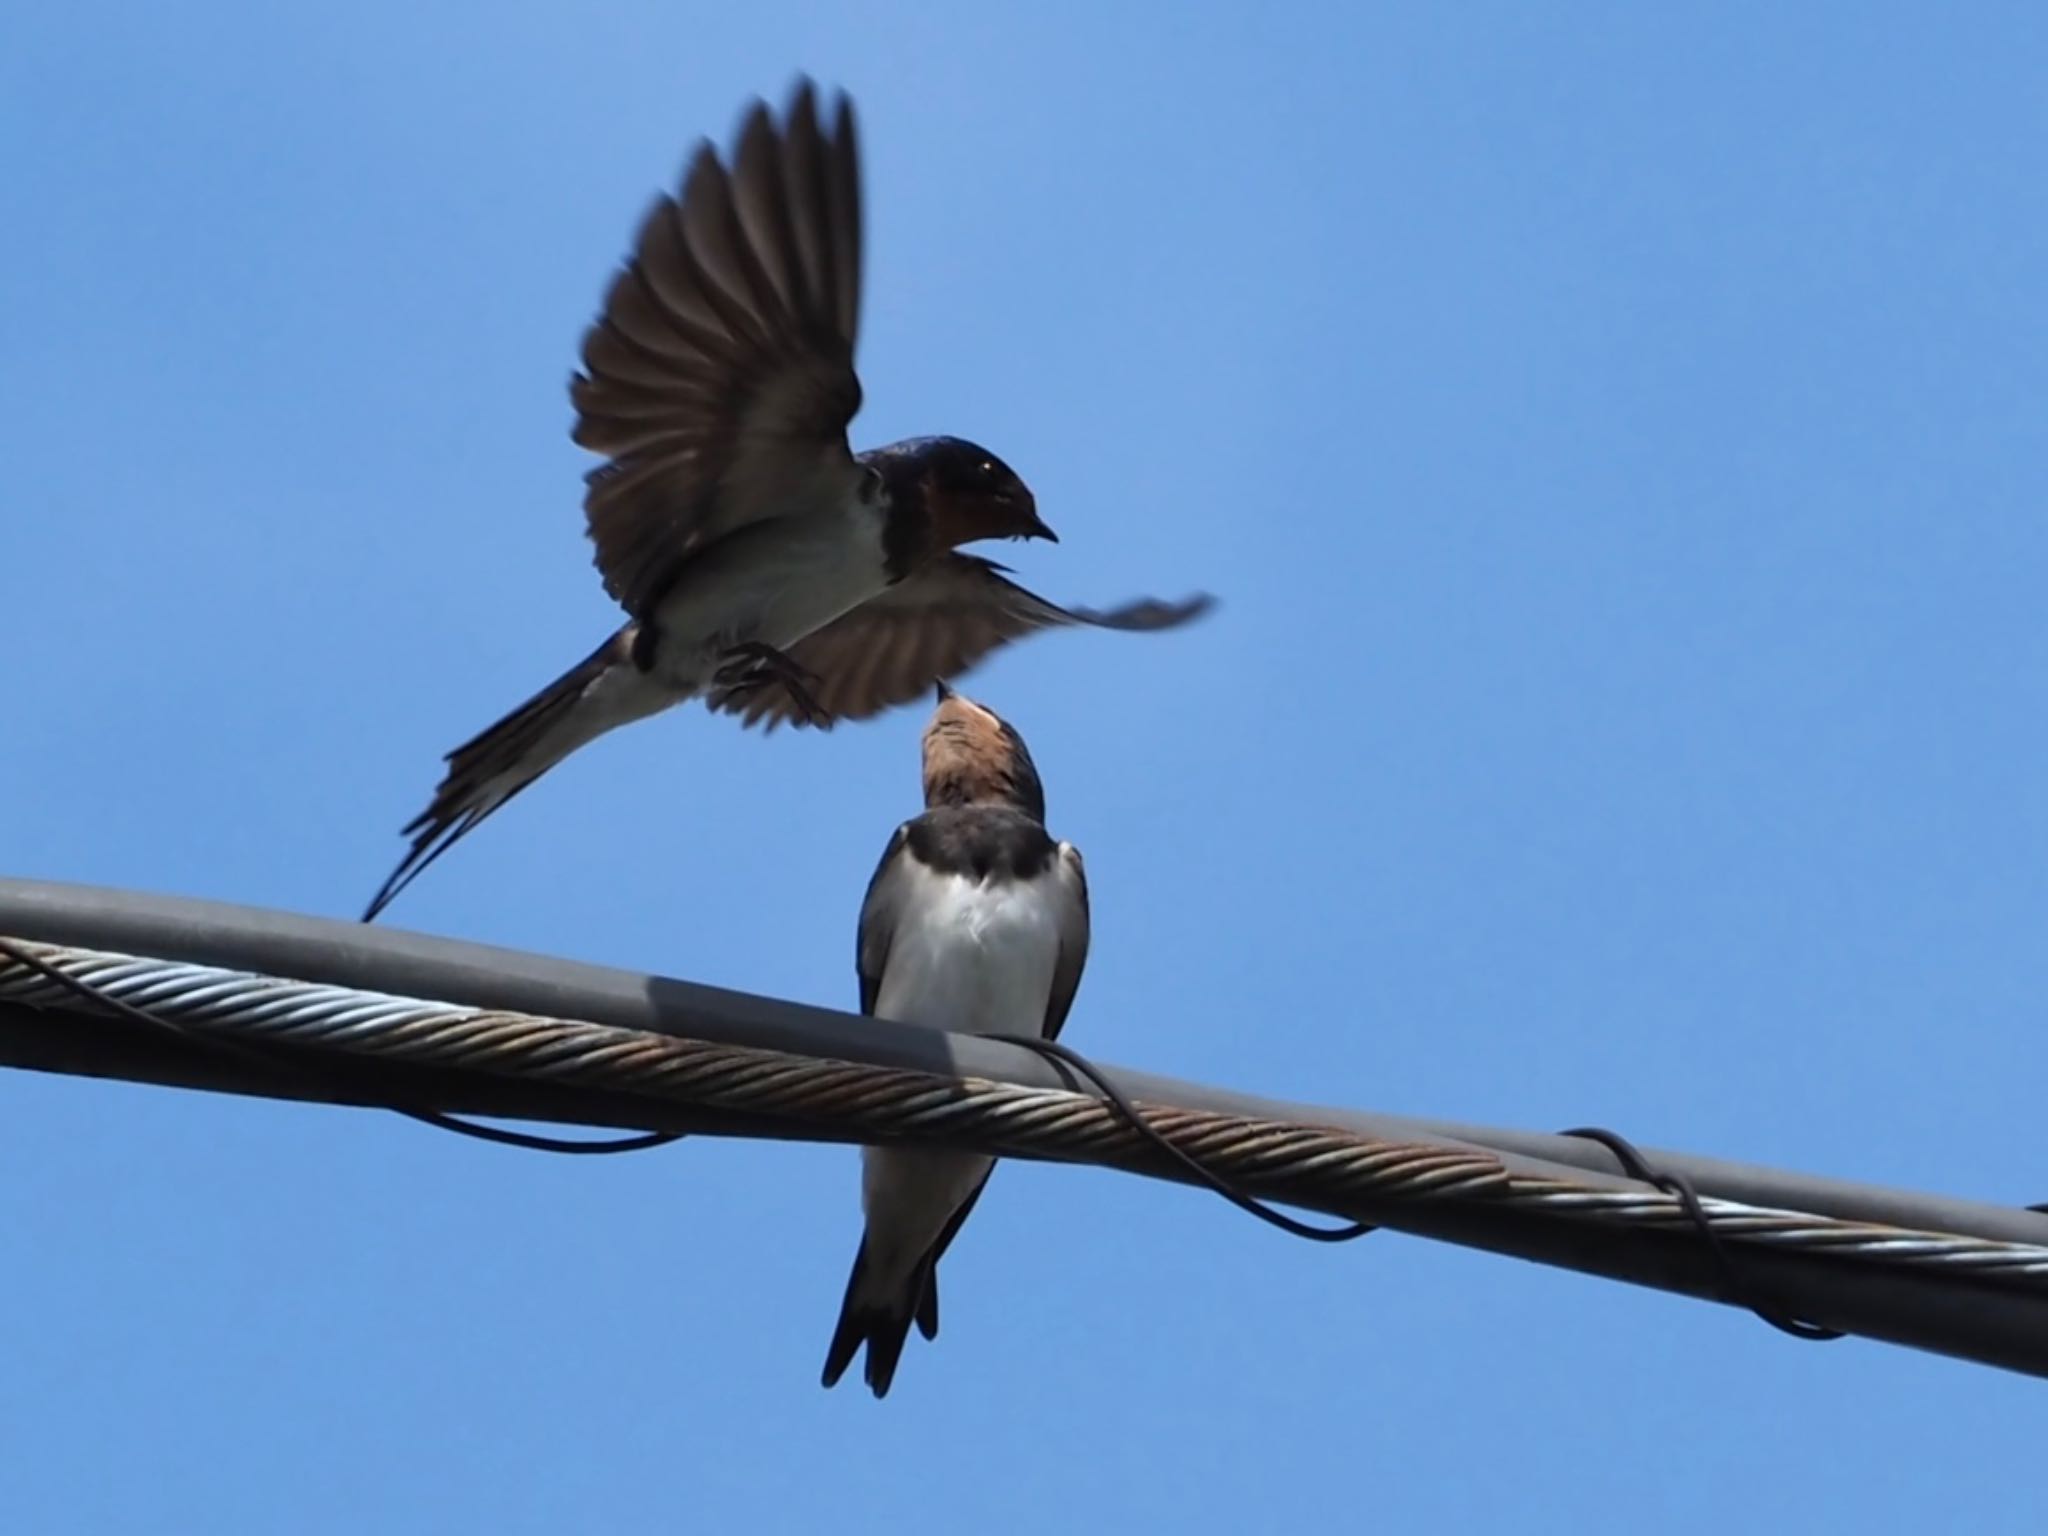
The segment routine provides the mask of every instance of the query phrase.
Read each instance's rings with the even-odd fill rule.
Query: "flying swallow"
[[[809,81],[800,81],[782,125],[759,100],[746,115],[728,168],[709,141],[700,144],[676,195],[659,197],[641,222],[631,259],[615,275],[571,381],[575,442],[605,457],[586,477],[585,518],[599,573],[629,621],[578,665],[446,758],[447,769],[427,808],[403,829],[412,846],[364,912],[370,921],[434,859],[554,765],[603,733],[694,698],[751,726],[871,718],[1036,630],[1073,624],[1134,631],[1172,628],[1204,612],[1211,599],[1135,601],[1104,612],[1058,606],[1005,579],[1003,568],[957,548],[986,538],[1057,540],[1020,477],[994,453],[955,436],[921,437],[854,454],[845,433],[863,398],[853,361],[861,290],[862,214],[853,106],[843,94],[824,112]]]
[[[1089,904],[1081,854],[1045,831],[1043,788],[1027,747],[1013,727],[985,708],[949,691],[941,682],[937,709],[922,738],[925,812],[896,830],[868,888],[857,935],[857,969],[863,1014],[968,1032],[1058,1035],[1074,1000],[1090,945]],[[996,1163],[990,1156],[922,1147],[864,1148],[862,1192],[866,1224],[823,1369],[823,1385],[834,1386],[864,1342],[866,1381],[876,1397],[886,1396],[912,1323],[930,1340],[939,1330],[936,1266],[971,1211]]]

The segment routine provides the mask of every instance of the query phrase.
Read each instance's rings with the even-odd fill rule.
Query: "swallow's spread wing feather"
[[[806,688],[828,719],[864,719],[924,695],[935,680],[953,678],[999,648],[1042,629],[1075,625],[1134,631],[1162,630],[1183,624],[1205,612],[1214,600],[1203,594],[1175,603],[1147,598],[1106,611],[1060,607],[1005,578],[1002,566],[975,556],[953,553],[930,563],[788,649],[789,658],[817,679]],[[740,715],[744,725],[804,723],[801,713],[783,690],[756,690],[739,695],[713,693],[710,708]]]
[[[584,507],[606,589],[631,613],[642,616],[690,555],[740,526],[848,492],[859,476],[844,435],[862,397],[853,364],[861,280],[861,219],[857,147],[851,104],[842,96],[827,127],[806,81],[780,130],[758,101],[745,122],[730,175],[709,142],[699,148],[679,197],[661,197],[642,221],[633,256],[612,282],[602,314],[583,340],[583,371],[572,379],[576,442],[608,457],[588,478]]]

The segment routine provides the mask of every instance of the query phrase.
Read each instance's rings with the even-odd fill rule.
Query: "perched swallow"
[[[1090,918],[1081,854],[1045,831],[1043,788],[1025,743],[1009,723],[939,684],[939,705],[922,738],[925,813],[899,828],[887,846],[864,899],[856,948],[862,1013],[967,1032],[1058,1035],[1073,1003],[1089,948]],[[939,1330],[936,1266],[977,1200],[996,1162],[989,1156],[919,1147],[863,1150],[863,1206],[866,1224],[824,1367],[822,1383],[831,1388],[865,1342],[865,1380],[877,1398],[886,1395],[913,1321],[928,1340]]]
[[[1003,568],[956,547],[990,538],[1057,540],[1019,476],[991,451],[956,437],[923,437],[854,455],[845,433],[863,398],[853,363],[861,287],[862,218],[853,108],[844,96],[822,114],[810,82],[801,81],[781,127],[758,100],[745,118],[729,170],[708,140],[699,147],[677,196],[656,200],[582,345],[582,370],[571,378],[575,442],[606,457],[586,478],[585,517],[599,572],[630,620],[585,660],[454,752],[428,808],[404,828],[412,847],[366,909],[368,922],[441,853],[556,763],[605,732],[696,697],[751,726],[866,718],[918,696],[935,677],[953,677],[1001,646],[1048,626],[1170,629],[1205,611],[1211,599],[1134,602],[1106,612],[1062,608],[1004,579]]]

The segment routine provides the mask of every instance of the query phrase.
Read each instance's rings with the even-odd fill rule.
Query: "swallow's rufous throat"
[[[852,454],[845,432],[863,397],[853,363],[861,287],[862,218],[853,108],[844,95],[826,112],[803,80],[780,127],[758,100],[746,117],[728,170],[708,141],[699,147],[677,196],[659,198],[642,221],[631,260],[615,276],[571,382],[575,442],[606,457],[586,478],[585,516],[599,572],[629,621],[584,661],[453,753],[429,806],[404,829],[413,844],[364,913],[371,920],[432,860],[564,757],[606,732],[695,697],[751,726],[868,718],[960,673],[999,647],[1047,626],[1167,629],[1199,615],[1211,600],[1136,601],[1106,612],[1062,608],[1003,578],[1002,568],[956,547],[987,538],[1056,539],[1019,476],[991,451],[957,437],[922,437]]]
[[[1090,927],[1087,887],[1080,852],[1047,834],[1042,784],[1024,742],[1008,722],[939,684],[939,705],[923,736],[924,813],[896,830],[869,885],[856,943],[862,1013],[973,1033],[1058,1035],[1073,1003],[1088,952]],[[832,1387],[865,1343],[865,1380],[877,1398],[887,1393],[912,1323],[930,1340],[939,1324],[936,1267],[976,1202],[996,1162],[986,1155],[922,1147],[864,1148],[862,1193],[866,1224],[823,1370],[823,1385]]]

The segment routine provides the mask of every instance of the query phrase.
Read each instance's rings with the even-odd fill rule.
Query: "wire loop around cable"
[[[1613,1154],[1628,1176],[1673,1194],[1712,1254],[1722,1277],[1723,1301],[1743,1307],[1769,1325],[1794,1338],[1812,1342],[1828,1342],[1846,1337],[1842,1332],[1793,1317],[1761,1303],[1739,1273],[1733,1258],[1707,1215],[1690,1180],[1682,1174],[1655,1169],[1634,1145],[1619,1134],[1597,1127],[1579,1127],[1558,1134],[1594,1141]]]
[[[1321,1227],[1298,1220],[1241,1191],[1157,1130],[1119,1088],[1086,1058],[1059,1043],[1037,1036],[1014,1034],[990,1034],[983,1037],[1028,1049],[1055,1063],[1064,1065],[1089,1080],[1138,1132],[1195,1175],[1205,1185],[1250,1214],[1290,1234],[1307,1240],[1331,1243],[1349,1241],[1377,1230],[1373,1224],[1355,1221],[1336,1228]]]

